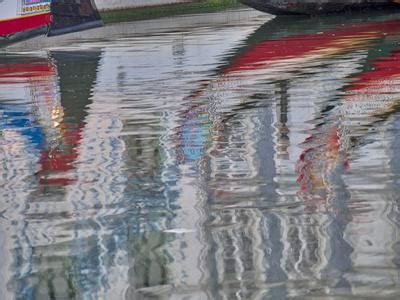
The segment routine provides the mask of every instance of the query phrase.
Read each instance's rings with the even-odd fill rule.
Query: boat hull
[[[314,15],[333,13],[347,10],[362,9],[396,6],[392,1],[388,0],[241,0],[242,3],[258,10],[276,15],[289,15],[293,14]]]
[[[0,41],[7,41],[16,40],[24,37],[42,33],[46,31],[51,21],[51,17],[50,8],[51,4],[50,0],[2,0],[0,4]]]
[[[39,35],[44,35],[51,36],[88,29],[90,28],[102,26],[101,18],[97,10],[94,0],[0,0],[0,47],[5,46],[11,43],[24,40]]]

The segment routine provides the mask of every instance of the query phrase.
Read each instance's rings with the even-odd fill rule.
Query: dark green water
[[[0,299],[389,299],[400,298],[400,14],[381,14],[333,16],[315,19],[299,18],[258,18],[158,31],[148,34],[125,34],[117,38],[95,39],[37,52],[0,53]]]

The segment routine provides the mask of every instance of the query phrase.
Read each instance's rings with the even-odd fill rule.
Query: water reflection
[[[88,49],[77,51],[55,51],[34,55],[3,55],[0,59],[0,154],[2,159],[0,196],[3,200],[0,211],[2,256],[0,291],[6,299],[107,299],[111,298],[142,299],[275,299],[317,297],[384,296],[396,298],[399,294],[398,183],[397,152],[398,147],[399,61],[400,24],[396,16],[357,16],[350,20],[345,18],[299,19],[295,27],[283,19],[275,19],[258,28],[259,23],[247,21],[227,27],[212,26],[143,37],[133,36],[88,45]]]

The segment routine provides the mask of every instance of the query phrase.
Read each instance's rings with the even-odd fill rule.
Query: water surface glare
[[[0,52],[0,294],[2,299],[315,299],[400,298],[400,14],[377,14],[315,18],[255,18],[142,34],[131,34],[73,43],[65,47],[30,53]]]

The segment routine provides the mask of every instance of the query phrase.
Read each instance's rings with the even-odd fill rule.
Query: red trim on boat
[[[50,12],[46,13],[42,13],[30,16],[26,16],[17,18],[0,21],[0,36],[5,36],[11,34],[13,34],[35,28],[50,24],[51,16]]]

